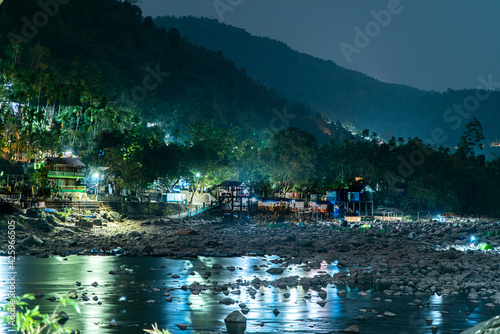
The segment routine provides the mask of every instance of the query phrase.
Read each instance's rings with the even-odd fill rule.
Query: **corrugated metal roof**
[[[354,184],[350,186],[348,190],[350,192],[366,192],[375,193],[375,190],[368,185],[362,184]]]
[[[51,157],[47,157],[42,161],[44,162],[48,162],[59,165],[69,165],[76,166],[85,167],[86,165],[82,163],[79,159],[73,158],[65,158]]]
[[[231,181],[227,180],[218,185],[217,187],[238,187],[242,185],[243,183],[244,182],[236,181]]]

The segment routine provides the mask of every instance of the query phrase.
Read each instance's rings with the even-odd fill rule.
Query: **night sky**
[[[330,59],[341,66],[359,71],[382,81],[405,84],[422,89],[443,91],[447,89],[474,88],[479,84],[478,76],[486,77],[491,73],[494,81],[500,81],[500,67],[498,63],[500,56],[500,21],[497,16],[500,12],[500,1],[490,0],[369,0],[168,0],[142,0],[140,4],[145,16],[173,15],[178,16],[201,16],[217,19],[231,25],[242,28],[254,35],[270,37],[284,42],[294,49],[325,59]],[[361,38],[355,41],[356,27],[366,34],[367,25],[369,29],[368,41]],[[229,5],[230,9],[219,15],[213,3]],[[383,15],[390,12],[390,18]],[[344,47],[345,53],[341,49],[341,42]],[[377,13],[381,14],[376,22]]]

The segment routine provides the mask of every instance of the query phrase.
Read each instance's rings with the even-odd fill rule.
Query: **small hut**
[[[253,207],[253,201],[251,201],[251,196],[252,192],[250,188],[245,183],[238,181],[232,181],[228,180],[223,182],[217,186],[217,194],[220,207],[221,211],[250,212]]]

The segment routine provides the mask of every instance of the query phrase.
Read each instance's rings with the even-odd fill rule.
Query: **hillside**
[[[359,129],[368,129],[377,132],[385,138],[418,136],[425,139],[430,138],[434,128],[441,128],[448,138],[443,144],[454,147],[463,131],[465,124],[475,115],[482,123],[487,140],[494,141],[499,137],[500,127],[496,110],[500,104],[500,93],[495,92],[472,111],[470,116],[459,119],[457,114],[444,114],[456,104],[462,104],[466,98],[475,94],[474,90],[448,91],[444,93],[428,92],[401,85],[383,83],[358,72],[342,68],[331,61],[322,60],[293,50],[283,43],[267,38],[253,36],[241,29],[226,25],[211,19],[187,17],[180,18],[168,17],[157,17],[154,22],[159,26],[176,27],[185,38],[191,42],[215,51],[221,51],[223,55],[234,61],[237,66],[244,67],[251,77],[284,95],[286,98],[303,102],[332,119],[351,122]]]
[[[177,30],[156,27],[151,18],[143,18],[139,8],[129,3],[116,0],[83,0],[57,6],[56,10],[43,8],[35,0],[6,0],[0,8],[0,61],[1,83],[11,87],[9,99],[24,105],[24,120],[33,124],[28,133],[49,128],[53,131],[75,130],[69,143],[84,148],[92,139],[87,130],[92,127],[91,136],[97,137],[99,132],[115,127],[117,119],[124,127],[138,123],[159,125],[170,137],[185,138],[185,131],[191,123],[205,121],[215,126],[235,129],[243,138],[294,125],[313,134],[322,142],[348,137],[348,132],[327,122],[303,105],[289,103],[280,95],[256,82],[219,53],[193,45],[180,36]],[[36,26],[30,18],[42,17],[39,13],[48,19]],[[285,107],[290,117],[280,117]]]
[[[355,72],[347,71],[333,64],[294,52],[282,44],[267,40],[269,47],[259,44],[245,49],[250,63],[254,55],[266,63],[248,71],[266,71],[285,87],[296,89],[288,101],[267,82],[265,87],[247,75],[247,71],[217,52],[188,42],[176,28],[157,27],[151,18],[144,18],[139,8],[127,1],[111,0],[81,0],[49,8],[34,0],[6,0],[0,7],[0,145],[4,166],[70,151],[81,157],[96,182],[102,167],[106,167],[101,183],[112,194],[140,194],[149,187],[173,188],[183,179],[189,183],[193,195],[228,179],[245,180],[259,189],[259,193],[272,196],[278,191],[324,192],[328,189],[344,188],[360,180],[376,187],[378,203],[416,212],[451,212],[498,215],[498,198],[494,195],[499,186],[500,159],[487,161],[479,151],[482,137],[479,122],[475,121],[459,144],[456,153],[423,145],[419,139],[393,139],[381,144],[377,135],[363,131],[364,140],[344,140],[352,135],[333,120],[327,120],[315,111],[332,100],[332,110],[344,115],[359,127],[381,132],[385,128],[397,137],[420,130],[443,124],[443,135],[458,137],[463,132],[459,125],[453,129],[457,114],[446,122],[442,120],[446,110],[469,93],[452,91],[441,94],[419,91],[408,87],[384,84]],[[24,178],[11,186],[24,197],[35,198],[46,196],[53,191],[46,169],[27,170]],[[494,112],[498,97],[497,92],[481,103],[484,128],[490,131],[498,126]],[[301,95],[316,94],[313,110],[304,103]],[[237,37],[235,44],[244,45],[245,37]],[[57,189],[76,185],[57,183]]]

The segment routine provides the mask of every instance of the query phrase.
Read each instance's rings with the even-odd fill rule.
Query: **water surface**
[[[17,294],[40,291],[44,293],[44,297],[36,301],[41,307],[42,312],[51,313],[58,303],[48,301],[47,297],[64,295],[73,290],[77,291],[79,298],[85,291],[90,298],[97,296],[98,300],[78,301],[81,307],[80,316],[70,306],[62,309],[71,316],[66,325],[79,329],[83,333],[141,333],[153,323],[174,333],[195,333],[226,332],[224,319],[230,312],[240,309],[238,303],[245,303],[249,309],[246,333],[328,333],[340,331],[352,324],[358,325],[361,333],[432,333],[430,326],[426,326],[425,319],[433,318],[433,325],[439,326],[439,333],[454,333],[471,327],[498,314],[497,310],[484,307],[490,300],[483,300],[477,306],[466,303],[464,298],[432,296],[420,297],[426,303],[423,309],[406,306],[416,297],[406,296],[396,297],[368,291],[368,296],[360,297],[356,288],[341,298],[337,294],[337,287],[330,285],[324,288],[328,293],[323,306],[316,302],[323,301],[313,289],[305,291],[302,287],[291,287],[285,290],[273,287],[261,288],[254,298],[249,295],[246,286],[241,286],[241,295],[229,294],[237,303],[226,306],[218,302],[226,296],[221,293],[215,294],[210,290],[203,291],[198,295],[182,290],[180,286],[198,282],[202,284],[248,282],[255,278],[270,280],[280,277],[298,275],[302,277],[328,273],[332,275],[339,271],[336,265],[324,263],[321,269],[306,271],[298,266],[289,266],[282,275],[270,275],[264,271],[276,265],[269,262],[274,257],[206,258],[201,257],[191,260],[177,260],[149,257],[71,256],[64,260],[58,256],[45,259],[24,256],[17,259]],[[7,283],[9,270],[6,257],[0,257],[0,299],[3,305],[8,291]],[[376,315],[387,311],[396,313],[398,317],[377,319]],[[211,266],[217,262],[225,267],[216,275]],[[125,270],[126,274],[110,275],[109,270]],[[186,323],[189,327],[185,331],[177,328],[178,323]],[[166,301],[163,293],[169,292],[173,298],[171,303]],[[206,270],[214,273],[207,279],[201,277]],[[370,319],[363,321],[353,320],[360,315]],[[234,272],[224,269],[231,265],[237,268]],[[277,317],[272,312],[276,307],[280,312]],[[116,322],[122,325],[116,328],[109,325]],[[290,292],[290,298],[284,298],[284,292]],[[8,327],[2,326],[0,332],[6,332]],[[180,278],[172,278],[171,274],[178,274]],[[366,313],[360,313],[358,309],[366,309]],[[98,287],[90,286],[97,281]],[[153,288],[163,289],[156,293]],[[75,282],[82,282],[80,287]],[[256,271],[255,266],[262,269]],[[384,301],[389,298],[393,301]]]

